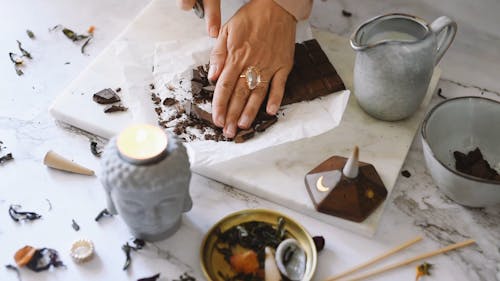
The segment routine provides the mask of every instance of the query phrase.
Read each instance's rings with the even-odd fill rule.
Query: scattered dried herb
[[[67,28],[63,28],[62,31],[63,34],[68,38],[74,42],[76,42],[85,39],[89,38],[89,35],[78,34],[73,31],[72,30]]]
[[[84,43],[81,48],[81,53],[84,54],[85,54],[85,49],[90,41],[93,39],[93,36],[89,36],[87,40]]]
[[[442,89],[440,88],[438,88],[437,95],[441,98],[446,99],[448,98],[443,95],[442,94]]]
[[[14,53],[10,52],[9,53],[9,57],[12,62],[16,65],[20,65],[23,64],[23,61],[20,56]]]
[[[19,269],[16,266],[9,264],[5,266],[6,268],[6,269],[10,270],[15,271],[15,272],[17,276],[18,281],[22,281]]]
[[[411,177],[411,173],[407,170],[403,170],[401,173],[401,175],[407,178]]]
[[[33,59],[32,55],[26,50],[23,48],[22,47],[22,43],[18,40],[16,40],[18,44],[18,47],[21,52],[23,55],[23,57],[26,57],[30,59]]]
[[[36,250],[33,256],[26,266],[30,269],[36,272],[47,270],[52,267],[66,267],[60,259],[57,251],[53,249],[47,248],[42,248]]]
[[[111,214],[106,208],[104,209],[95,217],[95,221],[98,222],[101,218],[105,216],[110,217],[114,216],[112,215],[114,214]]]
[[[313,239],[317,252],[319,252],[323,250],[325,245],[325,240],[323,236],[314,236]]]
[[[98,150],[97,146],[97,142],[93,141],[90,144],[90,149],[92,154],[96,157],[100,158],[102,153],[102,151]]]
[[[155,281],[159,279],[160,275],[160,273],[158,273],[154,275],[153,276],[141,278],[136,281]]]
[[[351,17],[352,15],[352,13],[346,10],[342,10],[342,15],[345,17]]]
[[[72,64],[69,62],[65,62],[65,66],[66,65]]]
[[[132,241],[132,244],[133,242],[134,246],[132,246],[127,242],[121,247],[124,252],[126,256],[126,259],[123,268],[123,270],[127,270],[129,267],[131,263],[131,250],[136,251],[140,250],[141,249],[145,246],[145,241],[141,239],[137,239],[137,238]]]
[[[14,159],[13,155],[11,154],[13,153],[8,153],[5,155],[0,157],[0,164],[4,164],[3,163]]]
[[[21,207],[20,205],[11,205],[8,211],[10,216],[12,220],[16,222],[23,221],[31,221],[36,220],[41,218],[42,216],[34,212],[18,211]]]
[[[431,276],[430,271],[433,266],[432,264],[425,262],[424,263],[417,266],[416,271],[416,279],[414,280],[418,281],[422,276]]]
[[[26,32],[29,38],[31,39],[35,39],[35,35],[31,30],[27,29]]]
[[[59,24],[57,25],[56,25],[48,29],[49,31],[50,32],[58,30],[63,27],[61,26],[63,25]]]
[[[196,279],[192,276],[191,276],[186,272],[183,273],[183,274],[179,276],[179,279],[175,279],[172,281],[195,281]]]
[[[80,229],[80,227],[74,219],[72,219],[72,227],[75,231],[79,231]]]
[[[48,204],[49,208],[48,207],[48,211],[51,211],[52,209],[52,205],[50,200],[46,198],[47,199],[45,199]]]

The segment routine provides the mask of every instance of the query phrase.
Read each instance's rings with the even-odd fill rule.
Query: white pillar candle
[[[155,126],[144,124],[138,124],[127,128],[121,132],[117,139],[117,147],[121,157],[132,163],[139,164],[144,164],[158,161],[162,159],[166,154],[168,142],[168,138],[165,132],[160,128]]]

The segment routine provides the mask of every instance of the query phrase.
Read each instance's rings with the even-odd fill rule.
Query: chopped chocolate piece
[[[408,178],[412,175],[411,174],[408,170],[403,170],[401,173],[401,175],[407,178]]]
[[[344,10],[342,10],[342,15],[345,17],[351,17],[352,15],[352,13],[348,11]]]
[[[114,105],[109,105],[105,107],[104,112],[106,113],[121,112],[129,110],[127,109],[129,108],[122,106],[124,105],[116,105],[112,104]]]
[[[158,115],[162,115],[161,114],[163,111],[161,107],[155,107],[155,111]]]
[[[119,96],[111,89],[109,87],[98,92],[93,95],[93,99],[96,103],[101,104],[111,104],[117,102],[121,100]]]
[[[250,129],[244,130],[239,131],[236,135],[234,139],[234,142],[237,143],[242,143],[249,139],[253,137],[255,133],[255,130],[251,128]]]
[[[459,151],[454,151],[453,155],[456,161],[455,168],[460,172],[476,177],[489,180],[500,181],[500,176],[498,172],[490,166],[488,162],[484,159],[482,154],[479,148],[476,149],[465,154]]]
[[[264,132],[264,131],[275,123],[277,122],[278,118],[275,116],[273,116],[274,118],[266,120],[263,120],[258,123],[254,126],[255,131],[258,132]]]
[[[203,90],[210,93],[214,93],[215,89],[215,85],[209,85],[204,87],[203,86]]]
[[[192,116],[196,117],[197,119],[205,121],[211,124],[213,124],[212,118],[212,114],[202,109],[197,105],[195,103],[191,103],[190,111]]]
[[[155,86],[152,82],[149,86],[151,90],[154,90],[155,88]]]
[[[324,249],[325,244],[325,240],[323,236],[314,236],[313,239],[317,252],[319,252]]]
[[[153,93],[151,95],[151,99],[155,105],[157,105],[161,103],[161,99],[157,94]]]
[[[176,100],[173,98],[168,98],[168,97],[164,99],[163,104],[165,106],[171,106],[175,104],[177,104],[177,100]]]
[[[200,72],[198,69],[193,69],[192,71],[192,75],[193,77],[191,81],[196,82],[203,84],[205,80],[201,77]]]
[[[121,93],[121,88],[119,87],[115,89],[115,92],[119,93],[120,91]]]

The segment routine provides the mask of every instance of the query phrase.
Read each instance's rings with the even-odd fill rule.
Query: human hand
[[[203,0],[204,12],[204,16],[206,23],[207,28],[207,32],[211,38],[217,38],[221,24],[220,0]],[[188,11],[192,10],[195,4],[196,0],[177,0],[177,6],[183,10]]]
[[[248,129],[252,124],[270,88],[266,111],[269,115],[275,115],[279,108],[283,97],[286,80],[292,68],[294,55],[296,22],[295,18],[272,0],[252,0],[238,11],[222,28],[210,57],[210,67],[208,78],[217,82],[212,103],[212,116],[215,124],[223,129],[224,136],[232,139],[236,134],[237,128]],[[261,79],[268,82],[262,82],[252,91],[247,87],[245,78],[241,78],[240,74],[244,73],[249,66],[253,66],[260,70]]]

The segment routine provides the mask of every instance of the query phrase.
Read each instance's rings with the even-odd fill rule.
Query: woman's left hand
[[[237,128],[246,129],[251,126],[269,90],[269,95],[266,107],[267,114],[275,115],[279,109],[284,92],[285,85],[288,75],[292,69],[295,43],[296,19],[272,0],[252,0],[238,11],[222,28],[210,57],[209,79],[217,81],[212,104],[212,116],[215,124],[223,129],[224,135],[229,138],[233,138],[237,132]],[[260,71],[261,79],[268,82],[261,82],[255,89],[250,90],[246,83],[246,79],[240,77],[250,65]]]

